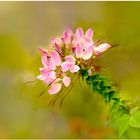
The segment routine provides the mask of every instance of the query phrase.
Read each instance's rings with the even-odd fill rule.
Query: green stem
[[[131,111],[132,107],[134,108],[131,101],[127,100],[123,100],[119,93],[117,89],[107,77],[103,76],[98,73],[96,73],[90,76],[88,75],[88,71],[86,70],[82,70],[81,73],[83,79],[92,90],[96,93],[101,95],[104,101],[108,104],[109,104],[110,108],[109,116],[110,120],[113,118],[118,119],[118,122],[116,123],[126,123],[130,121],[128,120],[131,120],[133,116],[132,117]],[[122,135],[127,129],[129,125],[129,123],[127,127],[126,126],[125,128],[123,124],[119,126],[118,126],[120,130],[119,131],[119,135]],[[132,125],[134,124],[130,123],[131,126],[134,126]],[[122,121],[124,122],[121,122]]]

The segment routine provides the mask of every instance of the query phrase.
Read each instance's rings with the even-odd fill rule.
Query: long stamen
[[[120,44],[116,44],[112,45],[112,49],[114,47],[120,46]]]
[[[58,96],[56,96],[50,101],[48,105],[52,105],[51,106],[55,104],[57,100],[59,100],[63,94],[64,92],[65,94],[65,91],[69,88],[64,88],[66,89],[62,90],[64,86],[64,85],[63,83],[61,91],[56,95]]]
[[[62,88],[61,91],[49,102],[48,107],[50,105],[54,105],[60,94],[61,97],[62,92]]]
[[[51,106],[53,102],[54,102],[61,92],[59,93],[53,97],[49,103],[48,102],[48,106]]]
[[[28,81],[24,83],[25,85],[30,84],[37,81],[37,79],[30,81]]]
[[[39,97],[40,97],[46,92],[47,88],[46,88],[40,93]]]
[[[95,45],[101,41],[101,39],[99,39],[92,45]]]
[[[60,72],[60,73],[56,78],[56,79],[55,79],[49,84],[47,88],[44,88],[46,89],[42,91],[39,96],[40,97],[45,93],[47,89],[52,83],[56,81],[56,80],[60,75],[61,77],[62,72]]]
[[[76,81],[77,81],[78,77],[77,77],[71,86],[71,87],[67,92],[62,99],[60,103],[60,109],[65,98],[74,86]]]

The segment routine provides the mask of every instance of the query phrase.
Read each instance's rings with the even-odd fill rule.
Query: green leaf
[[[135,107],[130,110],[130,114],[132,115],[138,111],[139,109],[138,105],[137,107]]]
[[[123,135],[121,134],[125,134],[123,133],[128,129],[130,116],[126,114],[125,114],[121,116],[118,121],[119,125],[119,137]]]
[[[140,128],[140,111],[136,112],[131,116],[131,117],[129,121],[129,125],[132,127]]]

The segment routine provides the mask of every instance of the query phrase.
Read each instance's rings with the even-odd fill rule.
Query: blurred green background
[[[100,97],[95,95],[82,83],[82,87],[77,83],[64,101],[61,110],[58,103],[51,108],[47,106],[52,97],[45,93],[40,99],[38,96],[45,88],[43,82],[38,81],[26,86],[24,83],[31,80],[34,80],[39,73],[39,67],[41,67],[40,56],[38,51],[38,47],[42,47],[47,48],[51,38],[60,34],[69,26],[75,29],[80,26],[86,30],[90,27],[94,29],[94,39],[99,38],[112,44],[119,44],[119,46],[107,52],[99,58],[96,62],[97,65],[101,66],[101,73],[109,77],[117,86],[122,94],[131,99],[140,99],[139,93],[140,87],[140,23],[140,2],[0,2],[0,138],[118,138],[118,132],[106,125],[107,109],[104,103]],[[127,133],[124,134],[123,138],[140,138],[140,131],[134,131],[130,129]]]

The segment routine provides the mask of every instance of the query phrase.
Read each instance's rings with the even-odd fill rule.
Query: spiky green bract
[[[129,128],[130,127],[140,128],[140,114],[139,107],[135,106],[132,101],[127,100],[123,100],[121,95],[118,92],[116,88],[110,80],[106,77],[98,73],[94,73],[93,75],[89,75],[87,70],[81,70],[80,73],[81,71],[82,78],[93,91],[94,92],[101,95],[104,101],[108,104],[109,104],[110,109],[109,110],[109,118],[111,126],[119,129],[119,136],[123,135]]]

